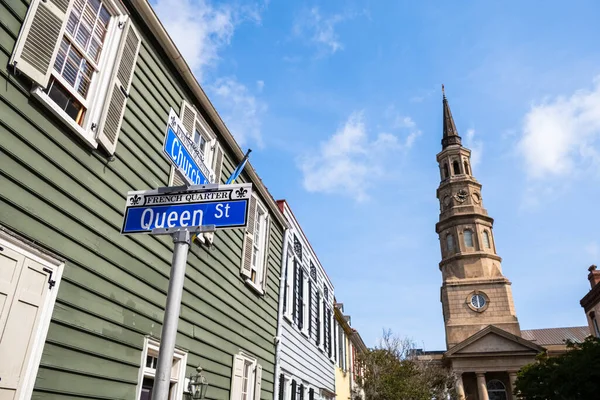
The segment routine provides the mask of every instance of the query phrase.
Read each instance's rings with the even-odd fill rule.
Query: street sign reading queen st
[[[201,185],[211,183],[214,179],[214,173],[204,164],[204,157],[190,138],[181,121],[173,109],[171,109],[169,115],[167,125],[165,138],[163,144],[163,153],[169,160],[178,169],[190,185]]]
[[[123,226],[121,232],[123,234],[150,233],[157,229],[166,229],[173,230],[212,225],[217,229],[242,227],[246,227],[249,201],[251,197],[252,183],[243,184],[217,185],[205,185],[189,186],[187,190],[179,192],[171,192],[172,188],[165,188],[147,191],[134,191],[128,192]]]

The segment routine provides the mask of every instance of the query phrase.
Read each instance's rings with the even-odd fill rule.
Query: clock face
[[[448,207],[450,205],[451,201],[451,200],[450,196],[446,195],[443,200],[443,203],[445,207]]]
[[[479,194],[480,193],[475,192],[472,196],[473,200],[476,204],[479,204],[481,202],[481,198]]]
[[[465,189],[460,189],[455,196],[456,200],[462,203],[463,202],[467,199],[468,193]]]
[[[480,294],[474,294],[471,298],[471,304],[474,308],[479,309],[483,308],[485,306],[486,302],[485,297]]]

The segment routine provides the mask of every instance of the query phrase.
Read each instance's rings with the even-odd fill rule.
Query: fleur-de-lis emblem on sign
[[[240,188],[235,191],[235,194],[236,192],[238,198],[243,198],[246,194],[248,192],[247,189],[243,188]]]
[[[136,194],[135,196],[130,199],[131,205],[138,205],[142,198]]]

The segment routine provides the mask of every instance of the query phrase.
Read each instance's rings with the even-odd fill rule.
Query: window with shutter
[[[223,151],[216,138],[216,134],[211,129],[206,121],[193,105],[183,99],[180,111],[180,118],[187,133],[189,147],[195,152],[196,158],[204,163],[203,171],[206,171],[206,178],[213,183],[221,183],[221,174],[223,159]],[[184,180],[172,165],[169,180],[169,186],[181,186],[186,182]]]
[[[298,324],[298,278],[299,270],[298,263],[296,259],[294,259],[293,264],[294,262],[293,271],[293,319],[294,323]]]
[[[299,396],[299,400],[304,400],[304,386],[305,385],[301,384],[299,386],[299,394],[298,392]]]
[[[309,391],[309,400],[315,400],[315,393],[313,388],[310,388]]]
[[[32,94],[50,108],[53,113],[65,121],[67,127],[79,134],[91,147],[103,146],[110,154],[114,153],[139,51],[141,39],[121,3],[109,0],[32,0],[9,63],[36,83]]]
[[[296,394],[297,396],[297,385],[295,380],[292,380],[291,385],[291,400],[295,400],[297,399]]]
[[[298,285],[298,311],[297,309],[298,317],[298,328],[302,331],[304,324],[304,270],[300,266],[299,270]]]
[[[145,338],[144,343],[144,349],[142,353],[142,358],[141,373],[138,382],[136,399],[142,400],[151,399],[158,361],[158,355],[160,343],[149,338]],[[177,400],[183,400],[185,373],[185,368],[187,361],[187,353],[179,349],[175,349],[173,357],[173,362],[172,371],[170,379],[170,399]]]
[[[243,246],[241,264],[241,273],[249,285],[261,294],[266,290],[268,262],[268,250],[270,223],[267,210],[253,193],[250,202],[248,216],[248,222]]]
[[[317,309],[316,317],[316,321],[315,325],[316,331],[316,345],[319,346],[321,345],[321,321],[320,314],[321,310],[320,303],[320,294],[317,289],[316,292],[316,311]]]
[[[313,303],[313,292],[312,281],[313,280],[309,279],[308,284],[308,333],[309,337],[312,337],[312,325],[313,327],[312,321],[313,317],[312,313]]]
[[[284,283],[283,286],[283,299],[282,297],[283,305],[283,311],[284,315],[285,315],[287,311],[287,307],[288,285],[288,275],[289,261],[289,257],[286,257],[285,262],[283,274]]]
[[[330,357],[332,356],[331,337],[332,334],[331,329],[331,311],[328,307],[327,312],[327,324],[328,322],[327,330],[328,356]]]
[[[285,395],[286,395],[285,390],[286,381],[285,376],[284,374],[280,374],[279,379],[279,400],[286,400]]]
[[[256,359],[242,352],[234,355],[232,368],[231,383],[230,400],[260,400],[261,387],[262,381],[262,366],[258,364]]]

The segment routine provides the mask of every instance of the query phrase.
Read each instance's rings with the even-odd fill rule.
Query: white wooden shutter
[[[193,137],[194,130],[197,116],[197,114],[193,106],[183,99],[182,102],[180,114],[180,118],[186,131],[189,136]]]
[[[268,274],[269,266],[269,253],[270,231],[270,219],[267,214],[265,224],[265,238],[264,259],[263,272],[262,287],[263,291],[266,291],[267,285]]]
[[[128,18],[123,31],[119,45],[118,53],[114,65],[107,95],[101,117],[98,126],[98,141],[110,154],[114,154],[116,148],[127,100],[129,93],[141,42],[141,37],[133,25],[131,18]]]
[[[46,297],[51,289],[49,283],[53,270],[20,254],[9,249],[3,249],[0,254],[0,360],[0,398],[17,398],[25,380],[29,360],[39,327],[39,323]]]
[[[261,396],[262,375],[262,366],[259,364],[257,364],[256,369],[255,377],[254,398],[253,400],[260,400]]]
[[[47,87],[61,41],[65,31],[69,15],[74,2],[73,0],[32,0],[23,24],[9,63],[42,87]]]
[[[246,233],[244,236],[242,256],[241,265],[241,274],[249,279],[251,276],[251,270],[253,249],[255,221],[256,215],[256,209],[257,205],[255,196],[251,196],[249,204],[248,218],[247,225]]]
[[[197,115],[193,107],[186,101],[182,99],[182,102],[179,116],[185,129],[187,132],[188,136],[193,137],[193,132]],[[171,166],[168,186],[183,186],[186,182],[184,178],[177,172],[174,166]]]
[[[230,400],[241,400],[242,394],[243,374],[245,359],[239,355],[234,355],[232,370],[231,379],[231,385]]]
[[[214,150],[212,168],[215,174],[215,179],[214,183],[220,184],[222,180],[221,176],[223,161],[223,151],[221,147],[216,141]]]

